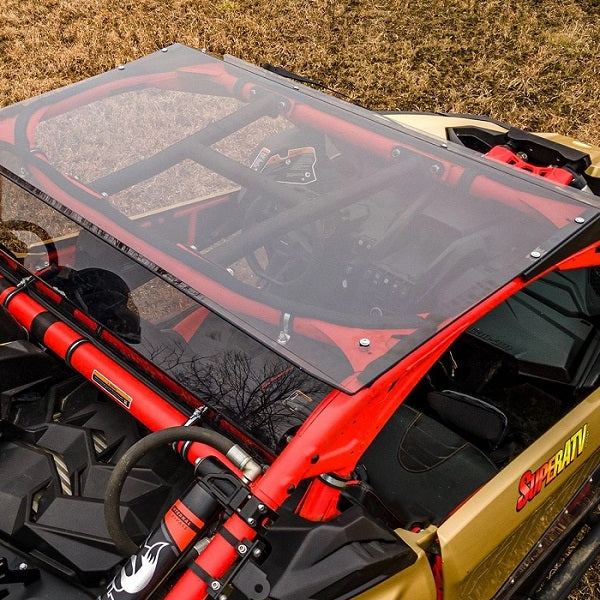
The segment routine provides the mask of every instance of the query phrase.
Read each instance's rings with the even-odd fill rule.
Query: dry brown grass
[[[527,129],[557,131],[600,145],[600,0],[305,0],[210,0],[2,0],[0,6],[0,106],[88,77],[177,41],[218,54],[229,53],[254,63],[269,62],[286,67],[335,88],[372,109],[433,110],[486,114]],[[587,600],[600,597],[600,560],[573,597]]]
[[[445,0],[303,0],[173,0],[169,2],[154,0],[2,0],[2,20],[0,24],[0,106],[108,69],[177,41],[218,54],[228,52],[254,63],[271,62],[302,73],[350,95],[370,108],[391,108],[482,113],[527,128],[572,134],[587,141],[600,143],[597,121],[600,111],[600,3],[596,0]]]

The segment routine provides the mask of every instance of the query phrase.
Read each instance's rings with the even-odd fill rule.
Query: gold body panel
[[[572,410],[552,428],[508,465],[474,495],[444,523],[437,529],[443,562],[444,600],[490,599],[511,574],[593,472],[600,462],[600,391],[596,391]],[[587,438],[581,454],[574,459],[518,512],[516,507],[519,496],[519,485],[522,475],[529,470],[534,471],[558,453],[571,437],[587,424]]]
[[[439,139],[447,140],[446,128],[450,127],[473,126],[481,127],[489,130],[503,132],[508,130],[504,127],[495,123],[476,118],[448,116],[439,114],[401,113],[385,114],[386,118],[404,125],[425,132]],[[537,135],[561,144],[588,153],[593,164],[586,170],[587,174],[600,179],[600,147],[593,146],[569,137],[553,133],[537,133]]]

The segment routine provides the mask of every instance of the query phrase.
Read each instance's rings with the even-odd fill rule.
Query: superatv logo
[[[533,472],[529,469],[522,475],[519,485],[519,497],[517,501],[516,510],[519,511],[525,507],[528,502],[532,500],[535,496],[577,458],[581,455],[587,442],[588,432],[588,425],[586,424],[566,440],[563,448],[558,450],[553,456]]]

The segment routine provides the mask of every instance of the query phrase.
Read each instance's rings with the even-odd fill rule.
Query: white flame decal
[[[156,569],[161,551],[170,544],[163,542],[158,542],[150,546],[144,545],[146,551],[141,555],[133,555],[128,562],[122,568],[119,575],[112,584],[114,591],[135,594],[143,590],[149,584],[153,577]]]

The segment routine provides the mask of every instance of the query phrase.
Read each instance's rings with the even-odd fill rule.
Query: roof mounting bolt
[[[263,504],[258,504],[257,508],[259,512],[264,513],[266,512],[266,506]]]
[[[217,591],[221,588],[221,585],[219,581],[213,580],[210,585],[212,590]]]
[[[576,217],[574,220],[576,223],[581,224],[585,223],[585,218],[581,217]]]
[[[18,570],[19,570],[23,571],[28,569],[29,567],[29,565],[25,562],[21,562],[18,566]]]
[[[256,520],[254,518],[250,517],[247,520],[248,525],[251,525],[249,526],[254,527],[256,524]]]
[[[367,348],[370,347],[371,343],[370,339],[368,338],[361,338],[359,341],[359,346],[363,348]]]
[[[442,148],[446,149],[448,148],[448,144],[444,143],[442,143],[441,146]]]
[[[242,544],[239,544],[237,547],[239,554],[244,555],[245,555],[248,549],[246,545]]]
[[[531,257],[536,259],[541,257],[542,255],[541,251],[535,250],[529,253]]]
[[[161,52],[165,53],[168,52],[168,48],[164,47],[166,48],[162,48],[161,51]]]
[[[125,66],[124,65],[120,65],[116,68],[120,71],[124,70],[125,68]]]
[[[401,149],[397,147],[394,147],[391,151],[391,157],[394,158],[398,158],[401,154]]]

